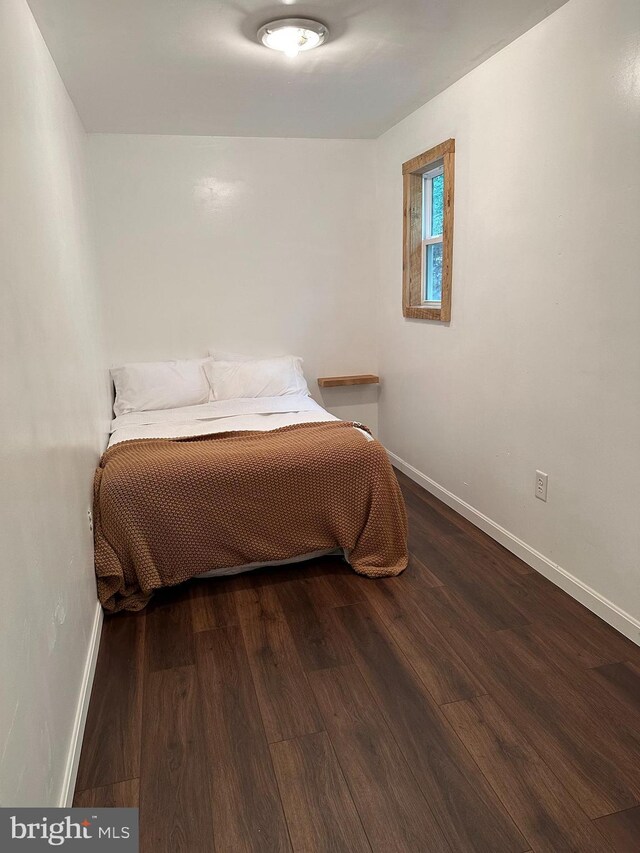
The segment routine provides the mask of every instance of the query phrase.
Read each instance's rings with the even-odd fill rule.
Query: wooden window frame
[[[455,155],[455,139],[451,139],[404,163],[402,168],[403,178],[403,316],[409,318],[449,322],[451,317],[451,300],[452,278]],[[441,300],[439,308],[425,302],[423,275],[423,175],[438,166],[442,162],[444,179],[443,194],[442,278]]]

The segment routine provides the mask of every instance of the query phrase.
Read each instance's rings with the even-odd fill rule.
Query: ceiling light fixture
[[[257,35],[260,42],[267,47],[283,52],[289,57],[296,57],[299,52],[309,50],[319,46],[325,41],[328,35],[328,28],[320,22],[311,19],[293,18],[285,18],[268,22],[259,29]]]

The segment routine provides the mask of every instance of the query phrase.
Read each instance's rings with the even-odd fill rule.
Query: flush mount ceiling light
[[[319,46],[325,41],[328,34],[328,28],[320,22],[311,19],[293,18],[285,18],[268,22],[259,29],[257,35],[260,42],[267,47],[280,51],[291,57],[297,56],[299,52],[309,50]]]

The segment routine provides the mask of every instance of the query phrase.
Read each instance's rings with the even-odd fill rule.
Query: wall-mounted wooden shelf
[[[366,384],[377,384],[380,382],[378,375],[366,374],[364,375],[350,375],[318,378],[317,382],[320,387],[329,387],[346,386]]]

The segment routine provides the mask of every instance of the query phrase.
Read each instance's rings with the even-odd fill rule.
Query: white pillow
[[[308,395],[309,391],[302,369],[302,359],[293,355],[270,359],[239,361],[222,361],[210,360],[205,364],[204,369],[212,389],[213,400],[222,400],[226,399]]]
[[[115,386],[116,394],[113,413],[117,416],[136,411],[145,411],[174,408],[200,404],[208,402],[210,397],[210,387],[203,368],[208,359],[194,359],[159,362],[126,364],[120,367],[112,368],[110,372]]]

